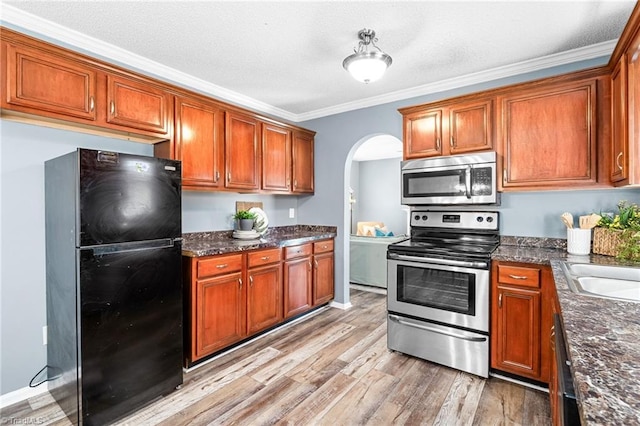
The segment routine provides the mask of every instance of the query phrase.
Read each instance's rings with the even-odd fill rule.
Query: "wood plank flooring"
[[[329,308],[309,318],[276,331],[186,373],[182,388],[150,404],[116,424],[121,425],[155,425],[170,426],[195,425],[416,425],[550,425],[548,394],[495,378],[483,379],[386,349],[386,308],[384,295],[356,290],[351,290],[353,308],[346,311]],[[70,424],[49,394],[44,394],[4,409],[1,414],[0,424],[25,424],[62,425]]]

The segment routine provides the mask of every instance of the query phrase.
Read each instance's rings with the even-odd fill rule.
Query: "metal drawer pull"
[[[620,160],[623,154],[623,152],[621,152],[617,155],[616,160],[616,164],[620,171],[624,170],[623,169],[622,165],[620,164]]]
[[[261,259],[261,260],[266,261],[270,259],[270,256],[263,256]]]
[[[509,274],[508,276],[513,279],[520,280],[526,280],[529,278],[526,276],[522,276]]]
[[[243,282],[241,278],[238,279],[239,283],[239,288],[242,289]]]
[[[94,111],[95,105],[94,97],[92,95],[90,98],[90,111]]]
[[[250,286],[253,286],[253,278],[251,275],[249,278]]]
[[[479,337],[471,336],[460,333],[452,333],[447,331],[418,324],[410,322],[404,321],[398,317],[393,315],[388,315],[391,320],[400,324],[420,329],[427,331],[461,339],[473,342],[483,342],[488,339],[485,337]]]
[[[111,101],[110,104],[110,112],[113,116],[115,113],[115,105],[114,101]]]
[[[318,268],[318,261],[314,259],[314,262],[315,268]]]
[[[502,306],[502,297],[503,297],[502,293],[499,294],[499,298],[498,303],[500,309]]]
[[[220,264],[215,266],[217,267],[215,268],[221,269],[225,268],[229,265],[227,264]]]

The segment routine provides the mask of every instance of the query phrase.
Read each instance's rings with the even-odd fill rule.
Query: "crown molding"
[[[62,43],[73,50],[80,49],[90,56],[98,56],[109,62],[116,62],[123,67],[132,68],[166,82],[203,93],[240,106],[293,121],[297,121],[297,115],[285,110],[273,106],[190,75],[113,45],[52,22],[8,5],[3,5],[0,23],[6,27],[27,33],[58,45]]]
[[[7,5],[3,5],[0,23],[4,26],[42,38],[55,44],[63,43],[72,49],[80,49],[92,56],[96,55],[107,61],[116,62],[125,67],[133,68],[169,83],[200,92],[237,105],[294,122],[300,122],[360,109],[486,82],[586,60],[610,56],[618,40],[613,40],[488,70],[414,87],[407,89],[303,113],[297,114],[276,107],[187,74],[110,44]]]
[[[364,108],[445,91],[528,73],[581,61],[610,56],[617,43],[616,39],[605,42],[521,62],[466,75],[423,85],[378,96],[371,97],[353,102],[346,103],[297,115],[299,121],[305,121]]]

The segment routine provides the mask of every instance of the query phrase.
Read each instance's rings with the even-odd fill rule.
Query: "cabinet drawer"
[[[322,241],[316,242],[313,245],[313,252],[317,254],[318,253],[330,252],[334,250],[334,241],[332,240],[326,240]]]
[[[279,262],[281,259],[281,254],[282,250],[279,248],[275,248],[277,249],[262,250],[250,253],[248,253],[248,268]]]
[[[289,259],[311,255],[313,247],[311,243],[301,245],[293,246],[284,248],[284,258]]]
[[[217,256],[198,261],[197,273],[198,278],[200,278],[233,272],[240,271],[242,270],[242,254],[233,254],[235,255]]]
[[[536,268],[519,267],[515,266],[498,265],[498,281],[501,283],[511,284],[524,287],[540,288],[540,269]]]

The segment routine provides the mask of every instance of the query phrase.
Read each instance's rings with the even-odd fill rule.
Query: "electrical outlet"
[[[48,326],[43,326],[42,329],[42,333],[43,345],[47,345],[48,340]]]
[[[295,208],[290,208],[289,211],[289,218],[295,218]]]

